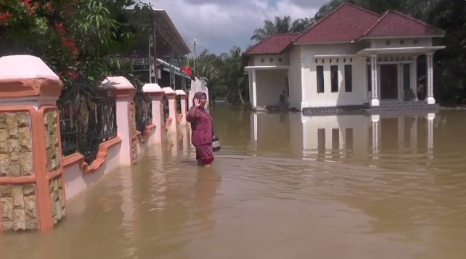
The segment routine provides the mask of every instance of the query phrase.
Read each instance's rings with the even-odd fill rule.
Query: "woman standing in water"
[[[212,119],[205,109],[206,101],[206,94],[202,92],[198,92],[194,95],[193,106],[189,110],[187,114],[186,119],[191,124],[192,134],[192,143],[196,150],[196,159],[198,160],[198,164],[207,166],[211,165],[214,160],[213,150],[212,146],[213,130]]]

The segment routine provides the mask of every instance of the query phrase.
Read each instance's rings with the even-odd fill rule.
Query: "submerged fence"
[[[99,147],[101,143],[117,136],[116,109],[116,100],[111,89],[100,88],[100,82],[94,82],[81,78],[77,78],[68,88],[64,89],[57,103],[60,115],[60,119],[62,147],[63,156],[66,156],[78,152],[84,156],[84,161],[89,164],[96,159]]]

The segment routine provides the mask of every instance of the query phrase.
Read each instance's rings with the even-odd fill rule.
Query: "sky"
[[[327,0],[145,0],[151,3],[154,9],[165,9],[180,33],[192,51],[194,39],[198,41],[196,53],[200,53],[204,49],[208,49],[210,52],[218,54],[229,51],[231,47],[235,45],[241,47],[242,50],[253,44],[250,40],[254,30],[263,26],[263,21],[267,19],[272,19],[276,16],[283,16],[288,15],[295,19],[309,17],[313,17],[316,12]]]

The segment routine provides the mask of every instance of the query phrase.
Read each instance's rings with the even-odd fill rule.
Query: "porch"
[[[433,55],[436,50],[446,48],[443,46],[433,46],[429,47],[409,47],[387,48],[367,48],[358,52],[357,55],[366,57],[367,65],[366,75],[367,77],[367,96],[368,104],[372,107],[394,107],[394,104],[400,105],[400,102],[408,102],[413,105],[421,107],[423,103],[431,105],[435,103],[433,87]],[[420,55],[426,55],[426,86],[421,85],[422,89],[418,89],[418,78],[417,57]],[[419,90],[425,91],[426,95],[425,102],[420,103],[418,96]]]
[[[250,101],[251,105],[254,110],[279,109],[287,108],[288,104],[289,90],[289,84],[288,73],[289,65],[271,65],[269,66],[246,66],[245,69],[249,76],[249,83]]]

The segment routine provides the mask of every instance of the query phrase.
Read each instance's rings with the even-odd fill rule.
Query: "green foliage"
[[[253,35],[251,39],[259,42],[272,35],[276,33],[295,33],[302,32],[316,21],[312,18],[308,18],[298,19],[293,21],[290,16],[284,16],[283,18],[279,17],[275,17],[274,21],[268,20],[264,20],[264,27],[255,29]]]
[[[244,105],[248,102],[248,77],[244,73],[242,66],[242,52],[240,48],[236,46],[234,46],[229,53],[224,53],[218,56],[214,54],[210,53],[206,50],[200,54],[197,58],[188,60],[188,65],[195,68],[194,74],[200,77],[205,77],[207,80],[207,87],[210,89],[212,97],[226,97],[229,103],[240,103]]]
[[[77,71],[93,80],[99,80],[104,77],[120,71],[128,65],[118,63],[117,55],[131,47],[136,42],[138,33],[144,29],[144,18],[149,10],[150,6],[137,0],[5,0],[0,2],[0,39],[4,45],[10,43],[16,47],[14,54],[30,54],[42,58],[66,83],[77,76]],[[127,10],[130,6],[134,10]]]

